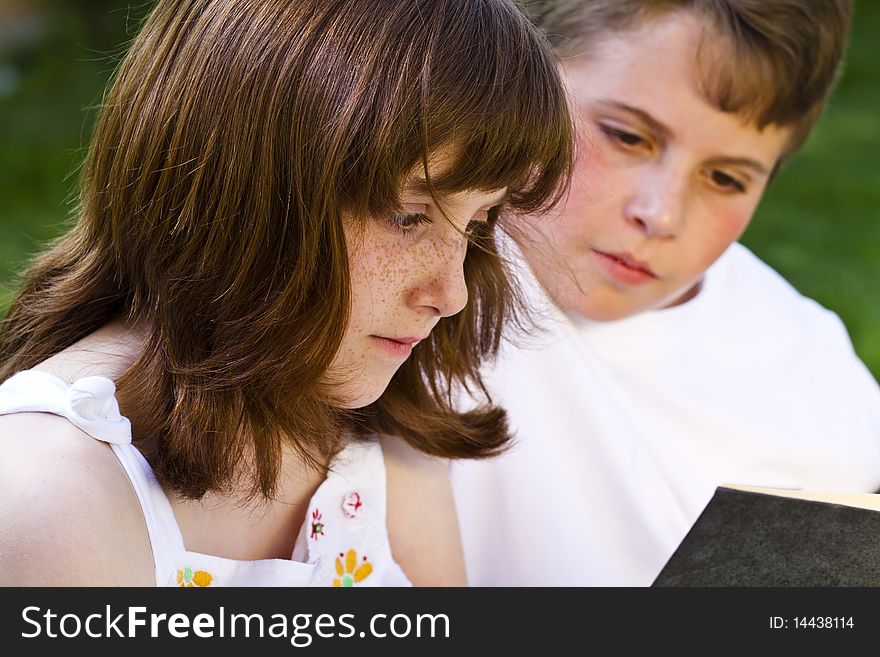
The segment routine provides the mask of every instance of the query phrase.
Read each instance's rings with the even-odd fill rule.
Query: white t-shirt
[[[497,459],[455,463],[451,468],[470,581],[472,585],[650,585],[721,483],[732,483],[818,490],[875,491],[880,487],[880,388],[854,352],[844,327],[836,315],[804,297],[743,246],[735,243],[706,274],[701,293],[683,305],[604,324],[570,319],[551,306],[525,267],[522,279],[534,305],[544,308],[546,334],[505,346],[497,362],[486,370],[486,382],[495,402],[507,409],[517,440],[512,450]]]

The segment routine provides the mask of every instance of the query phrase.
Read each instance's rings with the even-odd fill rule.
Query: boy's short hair
[[[799,148],[819,118],[837,78],[852,15],[852,0],[518,0],[534,22],[563,56],[588,55],[604,32],[623,32],[641,25],[643,21],[677,11],[688,11],[706,17],[711,28],[705,35],[706,43],[724,43],[729,49],[727,57],[706,57],[700,52],[696,58],[706,98],[722,111],[739,115],[761,129],[770,124],[794,128],[783,158]]]

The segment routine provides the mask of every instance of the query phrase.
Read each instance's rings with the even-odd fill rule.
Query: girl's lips
[[[634,286],[645,284],[658,278],[646,264],[626,254],[608,253],[592,249],[600,266],[609,277],[621,283]]]
[[[384,351],[392,356],[406,358],[411,354],[413,347],[421,340],[418,338],[413,338],[409,337],[403,338],[392,338],[370,335],[374,342]]]
[[[422,340],[424,338],[412,337],[395,337],[377,336],[380,337],[397,342],[408,344],[414,344]]]

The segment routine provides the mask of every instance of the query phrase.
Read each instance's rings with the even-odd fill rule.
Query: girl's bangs
[[[570,172],[572,133],[571,121],[564,93],[556,81],[553,58],[548,47],[523,48],[524,38],[499,25],[484,25],[484,29],[495,28],[491,34],[474,35],[478,49],[452,48],[453,42],[446,42],[446,51],[436,58],[446,70],[428,70],[425,74],[435,81],[431,92],[423,102],[426,129],[421,151],[429,154],[451,145],[454,162],[429,184],[437,193],[508,188],[508,205],[515,210],[530,212],[546,209],[559,200]],[[532,27],[523,21],[520,30],[531,31]]]
[[[350,150],[339,188],[347,209],[363,216],[382,214],[397,204],[402,182],[420,170],[429,192],[438,200],[441,195],[467,190],[509,189],[509,206],[528,212],[543,209],[557,201],[567,181],[572,153],[572,126],[564,92],[558,81],[552,50],[511,2],[474,0],[451,3],[432,3],[414,0],[401,4],[392,29],[381,34],[382,52],[358,52],[360,64],[349,87],[356,91],[341,102],[359,122],[348,142]],[[440,173],[430,176],[427,163],[439,153],[451,155]]]

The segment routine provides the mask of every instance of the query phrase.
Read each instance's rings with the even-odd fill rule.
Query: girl
[[[478,363],[497,348],[502,320],[514,308],[493,244],[492,227],[502,206],[529,213],[553,203],[568,172],[572,138],[564,98],[547,49],[508,0],[411,0],[407,2],[250,0],[159,0],[108,89],[82,176],[77,222],[71,231],[35,261],[0,331],[0,572],[2,584],[141,585],[350,585],[462,584],[464,576],[445,468],[431,457],[478,457],[497,453],[508,437],[502,412],[488,406],[463,415],[452,411],[448,390],[457,383],[479,386]],[[401,437],[381,445],[371,438],[376,432]]]

